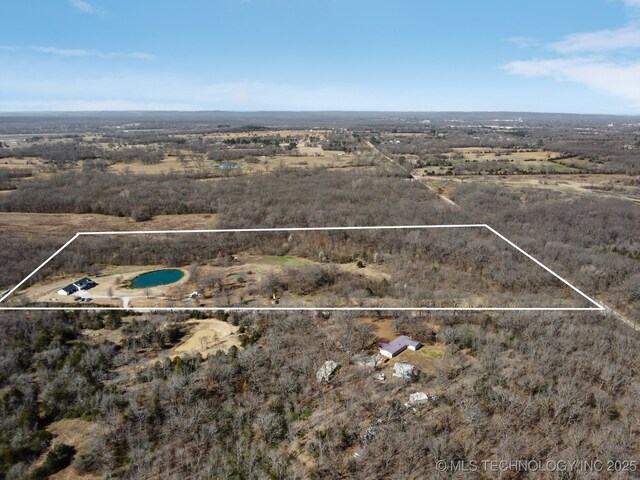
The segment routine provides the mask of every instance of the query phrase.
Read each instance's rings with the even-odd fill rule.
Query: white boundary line
[[[60,253],[69,245],[79,237],[80,233],[75,233],[77,234],[68,241],[46,260],[26,277],[14,287],[8,291],[5,295],[0,298],[0,303],[2,302],[12,294],[24,284],[28,280],[55,257]]]
[[[524,255],[568,286],[569,287],[589,301],[597,306],[599,310],[604,310],[605,307],[594,300],[588,296],[572,284],[559,275],[549,268],[511,241],[504,236],[488,225],[484,225],[487,229]]]
[[[129,308],[121,307],[0,307],[0,310],[26,310],[41,311],[45,310],[60,311],[76,310],[87,311],[137,311],[141,312],[164,311],[450,311],[604,311],[605,307],[588,296],[582,291],[529,254],[487,224],[445,224],[442,225],[369,226],[331,227],[310,227],[235,229],[172,230],[132,231],[78,232],[53,254],[19,283],[0,298],[0,304],[11,295],[80,236],[115,235],[174,234],[203,233],[233,233],[266,232],[319,231],[368,230],[432,229],[457,228],[485,228],[504,241],[558,279],[591,303],[596,307],[417,307],[381,307],[375,308],[353,307],[193,307],[152,307],[148,308],[134,307]]]

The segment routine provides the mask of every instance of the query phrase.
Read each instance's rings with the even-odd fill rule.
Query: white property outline
[[[93,311],[138,311],[142,312],[163,311],[606,311],[605,307],[591,298],[575,286],[528,253],[487,224],[461,224],[447,225],[368,226],[332,227],[309,227],[237,229],[168,230],[113,231],[99,232],[78,232],[69,240],[19,283],[0,298],[0,304],[10,296],[48,263],[81,236],[114,235],[182,234],[199,233],[234,233],[267,232],[320,231],[365,230],[435,229],[456,228],[485,228],[534,262],[591,303],[596,307],[376,307],[372,308],[366,307],[0,307],[0,310],[59,310],[66,311],[70,310]]]

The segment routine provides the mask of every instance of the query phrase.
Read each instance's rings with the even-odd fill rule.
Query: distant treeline
[[[59,168],[69,167],[83,161],[92,160],[103,160],[109,163],[128,162],[138,161],[144,163],[159,163],[163,157],[162,151],[136,147],[126,147],[114,149],[104,149],[94,145],[88,145],[75,142],[41,142],[28,146],[0,149],[0,159],[13,157],[18,158],[39,158],[48,163]]]

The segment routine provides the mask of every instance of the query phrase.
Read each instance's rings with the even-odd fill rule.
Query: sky
[[[0,111],[187,110],[216,110],[505,111],[623,114],[640,114],[640,0],[439,0],[4,0],[0,33]]]

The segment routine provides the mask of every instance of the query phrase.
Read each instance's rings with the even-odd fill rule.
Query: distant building
[[[240,169],[240,165],[237,163],[233,162],[229,162],[227,163],[220,163],[218,166],[219,169],[228,170]]]
[[[97,283],[87,277],[85,277],[73,283],[68,285],[57,292],[60,295],[70,295],[74,293],[79,291],[91,289],[97,285]]]
[[[380,354],[384,356],[389,358],[393,358],[401,353],[406,349],[416,351],[422,347],[421,343],[406,336],[400,336],[389,343],[381,343],[378,345],[379,347]]]

